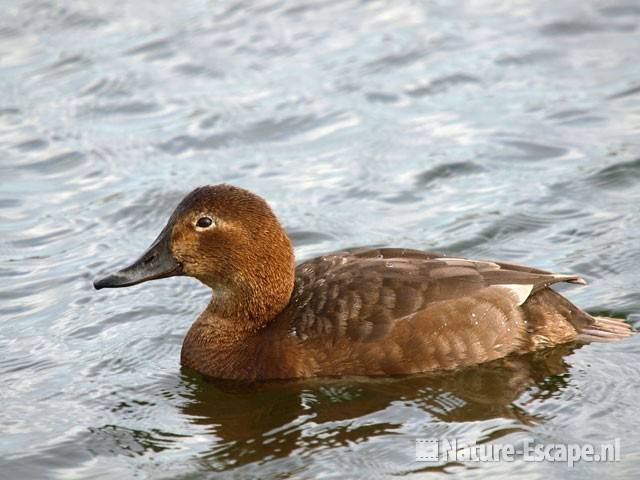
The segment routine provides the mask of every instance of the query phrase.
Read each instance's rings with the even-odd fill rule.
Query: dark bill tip
[[[93,285],[96,290],[99,290],[103,288],[113,288],[115,287],[124,286],[117,275],[108,275],[108,276],[98,279],[93,282]]]

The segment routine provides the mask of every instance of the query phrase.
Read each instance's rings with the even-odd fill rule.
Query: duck
[[[358,247],[333,252],[296,264],[291,241],[267,202],[256,194],[236,186],[221,184],[197,187],[180,202],[151,246],[134,263],[93,283],[96,289],[125,287],[174,276],[191,276],[211,288],[211,300],[189,329],[183,341],[180,358],[181,365],[210,378],[247,381],[298,379],[311,377],[392,376],[454,370],[572,342],[613,341],[633,335],[633,329],[621,319],[590,315],[550,287],[558,283],[586,284],[580,276],[557,274],[531,267],[506,262],[469,259],[407,248]]]

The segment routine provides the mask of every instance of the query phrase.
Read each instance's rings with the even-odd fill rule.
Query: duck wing
[[[585,283],[583,279],[574,275],[559,275],[546,271],[509,263],[449,257],[441,254],[408,249],[390,248],[358,248],[331,253],[305,262],[297,266],[295,286],[287,317],[293,320],[290,325],[292,332],[302,340],[317,338],[336,341],[341,338],[364,342],[378,341],[384,338],[400,320],[440,309],[442,315],[449,314],[453,324],[457,316],[478,314],[478,304],[495,302],[494,308],[485,309],[489,314],[510,316],[508,309],[516,310],[533,294],[557,282]]]

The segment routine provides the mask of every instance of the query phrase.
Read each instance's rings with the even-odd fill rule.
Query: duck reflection
[[[557,394],[566,387],[570,374],[565,358],[579,346],[563,345],[557,347],[516,357],[510,357],[455,372],[394,378],[320,379],[293,382],[243,383],[206,379],[190,372],[182,372],[185,384],[183,412],[194,424],[207,427],[214,439],[210,454],[202,460],[216,464],[215,468],[224,468],[227,460],[235,466],[264,459],[285,457],[296,451],[358,442],[377,435],[387,434],[403,425],[406,418],[394,418],[393,412],[382,412],[396,401],[425,411],[425,423],[437,421],[448,423],[481,421],[495,418],[512,419],[522,427],[546,421],[545,416],[532,410],[541,402]],[[354,422],[362,425],[356,428],[348,422],[379,411],[377,422]],[[526,399],[520,399],[526,391]]]

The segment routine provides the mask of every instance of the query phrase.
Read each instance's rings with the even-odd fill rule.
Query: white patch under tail
[[[531,293],[534,285],[530,284],[503,284],[498,286],[508,290],[511,295],[516,298],[516,304],[519,306],[523,304],[527,299]]]

